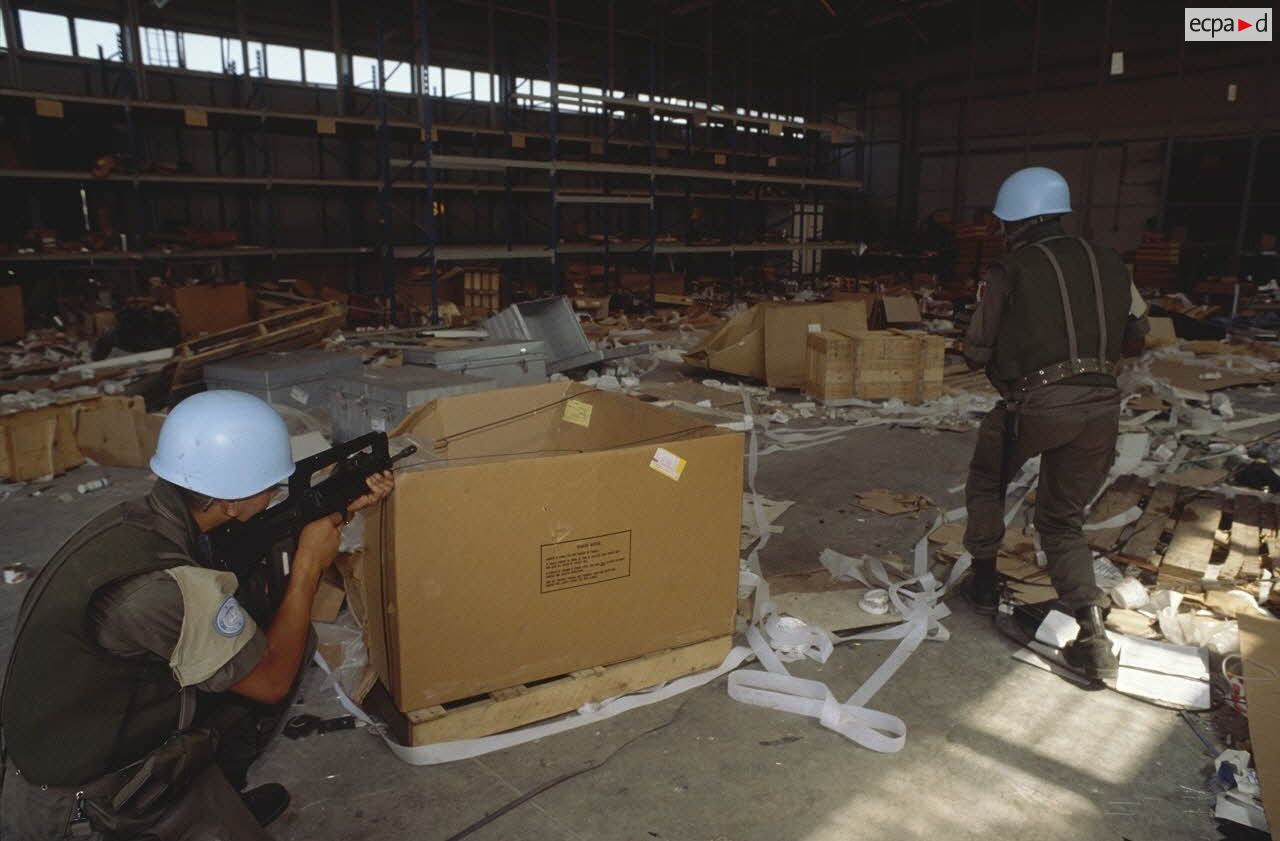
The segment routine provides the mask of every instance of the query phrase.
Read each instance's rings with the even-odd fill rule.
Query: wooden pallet
[[[262,319],[182,343],[175,350],[176,366],[171,387],[171,397],[180,397],[196,389],[203,381],[203,365],[234,356],[280,350],[290,350],[317,344],[342,324],[346,313],[345,308],[336,302],[326,301],[281,311]]]
[[[1149,569],[1155,569],[1160,565],[1162,538],[1177,504],[1179,488],[1175,486],[1160,482],[1151,493],[1142,514],[1124,545],[1117,548],[1116,553],[1121,560]]]
[[[1100,552],[1107,553],[1115,550],[1125,532],[1127,525],[1104,528],[1090,528],[1089,525],[1104,522],[1136,506],[1144,509],[1150,497],[1150,486],[1146,480],[1132,475],[1125,475],[1117,478],[1092,507],[1086,525],[1086,536],[1091,547]]]
[[[1260,579],[1264,563],[1275,560],[1269,546],[1276,541],[1277,507],[1264,499],[1249,495],[1240,495],[1232,499],[1214,496],[1192,495],[1177,510],[1171,536],[1159,567],[1159,586],[1177,589],[1196,587],[1203,589],[1241,587],[1249,589]]]
[[[481,737],[502,732],[571,712],[586,704],[651,687],[664,682],[719,666],[731,648],[732,637],[726,636],[674,649],[669,649],[612,665],[597,667],[530,684],[495,691],[486,695],[405,713],[398,710],[385,688],[379,683],[364,701],[365,710],[385,721],[391,732],[402,744],[414,746]]]
[[[1158,571],[1162,582],[1171,579],[1194,582],[1203,580],[1219,546],[1219,526],[1222,519],[1223,499],[1215,496],[1192,498],[1183,505]],[[1222,555],[1226,554],[1224,545]]]

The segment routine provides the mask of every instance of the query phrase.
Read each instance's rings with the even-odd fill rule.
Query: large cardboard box
[[[96,403],[100,398],[94,398],[51,405],[40,408],[0,415],[0,478],[12,481],[25,481],[60,474],[83,463],[85,459],[76,442],[76,413],[91,401]]]
[[[415,411],[395,432],[416,439],[427,457],[399,472],[396,492],[366,519],[364,555],[371,661],[399,709],[406,712],[719,637],[732,633],[736,605],[743,436],[625,396],[560,382],[441,398]]]
[[[808,334],[825,330],[836,330],[852,334],[866,332],[867,316],[864,304],[858,300],[845,302],[806,304],[762,303],[735,317],[698,347],[686,354],[685,361],[692,365],[765,380],[772,387],[801,388],[805,378],[805,356]]]
[[[164,417],[147,413],[142,397],[124,397],[108,396],[81,409],[76,416],[76,442],[81,454],[101,465],[143,468],[147,467],[155,450]]]
[[[158,296],[178,312],[179,326],[185,339],[237,327],[250,321],[250,295],[245,283],[232,284],[202,285],[174,287],[159,287]]]
[[[1262,792],[1262,801],[1273,831],[1280,823],[1280,679],[1280,620],[1242,614],[1238,618],[1249,726],[1255,763]]]
[[[0,286],[0,343],[5,343],[18,341],[25,337],[25,322],[23,296],[21,287],[16,285]]]

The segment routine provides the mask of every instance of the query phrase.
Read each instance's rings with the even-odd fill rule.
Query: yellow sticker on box
[[[564,421],[570,423],[586,428],[590,426],[592,411],[592,405],[583,401],[572,399],[566,402],[563,418]]]
[[[673,480],[679,480],[687,464],[686,460],[663,448],[657,448],[649,466],[653,469]]]

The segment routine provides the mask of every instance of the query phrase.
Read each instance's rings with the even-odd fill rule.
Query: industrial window
[[[253,77],[264,78],[268,69],[267,63],[266,46],[263,42],[249,41],[247,45],[248,61],[248,75]],[[240,62],[241,53],[239,41],[228,39],[228,43],[234,45],[234,50],[229,54],[234,56],[228,62],[229,72],[233,71]]]
[[[3,16],[0,16],[0,49],[7,49],[9,45],[8,42],[8,34],[5,29]]]
[[[119,25],[111,22],[89,19],[77,18],[74,22],[76,37],[76,45],[80,56],[87,58],[98,58],[100,54],[108,60],[122,61],[122,53],[120,37],[121,30]]]
[[[427,78],[427,89],[430,95],[436,96],[440,96],[444,89],[443,84],[443,72],[442,68],[435,66],[428,66]]]
[[[226,73],[226,64],[223,51],[223,38],[196,33],[184,32],[181,36],[182,51],[185,61],[184,66],[189,70],[213,73]]]
[[[352,82],[354,86],[376,90],[378,86],[377,60],[373,58],[357,55],[352,55]]]
[[[267,44],[265,48],[267,61],[267,75],[273,79],[299,82],[303,81],[301,55],[298,48],[272,44]]]
[[[495,102],[500,100],[497,92],[498,77],[484,72],[476,71],[473,75],[473,85],[474,99],[479,102]]]
[[[74,55],[72,44],[69,20],[64,16],[23,9],[19,11],[19,25],[21,32],[23,45],[26,50],[70,56]]]
[[[142,27],[141,32],[142,39],[143,60],[146,65],[177,68],[181,66],[178,34],[171,30],[148,27]]]
[[[335,54],[331,52],[306,49],[304,53],[304,64],[306,80],[309,84],[335,86],[337,82]]]
[[[414,65],[403,62],[388,60],[384,60],[383,65],[384,69],[386,90],[389,92],[410,94],[414,92],[413,79]]]
[[[443,68],[444,91],[447,98],[473,100],[473,85],[471,71],[452,68]],[[433,87],[432,93],[436,93]]]

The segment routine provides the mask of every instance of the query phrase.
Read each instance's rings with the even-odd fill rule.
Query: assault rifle
[[[366,480],[369,476],[392,468],[395,462],[416,452],[418,447],[411,445],[391,456],[386,433],[372,432],[299,461],[288,482],[288,497],[245,522],[232,520],[209,533],[214,566],[236,573],[239,584],[238,597],[242,605],[259,624],[265,627],[283,598],[298,537],[307,524],[333,513],[345,513],[352,502],[369,492]],[[329,467],[333,468],[328,476],[316,482],[317,474]]]

